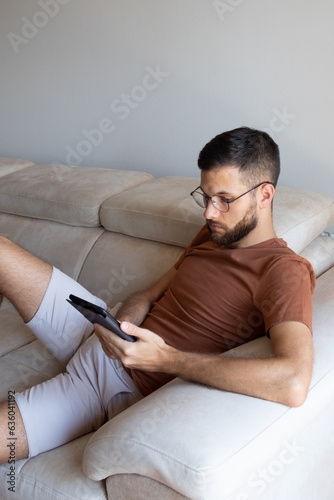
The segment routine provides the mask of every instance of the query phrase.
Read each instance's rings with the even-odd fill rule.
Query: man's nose
[[[212,202],[212,200],[210,199],[204,213],[204,217],[207,219],[217,219],[219,216],[221,212],[216,208]]]

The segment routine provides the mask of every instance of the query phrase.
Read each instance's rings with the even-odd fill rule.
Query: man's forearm
[[[294,365],[294,360],[287,358],[275,357],[261,358],[233,357],[182,352],[175,350],[170,355],[166,364],[168,373],[181,378],[222,390],[233,392],[281,403],[291,406],[299,406],[304,402],[310,381],[310,377]]]
[[[273,359],[245,358],[228,357],[191,353],[186,353],[179,351],[175,351],[168,364],[168,372],[176,376],[205,385],[222,390],[239,393],[260,398],[272,400],[284,399],[284,382],[282,385],[282,376],[283,370],[282,361]],[[282,392],[282,398],[278,398],[278,392]],[[280,387],[276,386],[279,379]]]

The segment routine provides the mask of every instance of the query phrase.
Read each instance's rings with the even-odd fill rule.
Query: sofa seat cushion
[[[106,482],[108,495],[108,499],[113,500],[115,491],[118,491],[117,500],[191,500],[187,497],[180,494],[173,489],[168,487],[165,485],[149,478],[135,474],[119,474],[108,477]]]
[[[81,462],[84,448],[90,435],[86,435],[54,450],[44,453],[29,460],[27,459],[16,461],[15,466],[15,493],[7,489],[9,485],[7,483],[10,464],[4,464],[0,466],[0,496],[1,500],[13,500],[18,498],[23,499],[32,500],[107,500],[105,481],[96,482],[89,479],[83,474]]]
[[[35,165],[11,173],[3,177],[0,186],[0,211],[27,217],[46,219],[72,225],[91,227],[100,225],[99,212],[101,203],[107,198],[153,178],[152,174],[132,171],[67,166],[55,165]]]
[[[204,210],[196,205],[190,196],[190,192],[198,186],[199,180],[195,178],[181,177],[165,177],[135,187],[127,191],[127,196],[117,195],[105,201],[101,208],[101,221],[103,226],[110,231],[120,232],[135,237],[159,241],[170,244],[186,247],[205,222],[203,216]],[[299,252],[328,226],[334,218],[334,201],[326,195],[285,187],[277,187],[274,204],[274,224],[278,236],[286,240],[291,249]]]
[[[64,371],[64,366],[58,361],[54,357],[41,343],[34,337],[30,343],[8,352],[1,357],[0,374],[1,383],[0,390],[0,401],[7,400],[8,390],[19,392],[29,388],[53,377]]]
[[[29,328],[26,326],[16,310],[8,300],[5,297],[1,305],[0,316],[1,331],[0,336],[0,356],[29,343],[36,339],[35,337]]]

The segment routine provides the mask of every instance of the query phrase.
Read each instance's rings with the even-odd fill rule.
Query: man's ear
[[[275,187],[271,184],[267,183],[269,184],[264,184],[260,186],[259,195],[259,208],[261,209],[265,209],[272,206],[271,205],[275,192]]]

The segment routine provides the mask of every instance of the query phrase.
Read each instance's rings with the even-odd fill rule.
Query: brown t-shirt
[[[312,296],[315,286],[315,276],[311,264],[293,252],[282,239],[275,238],[247,248],[230,248],[214,244],[210,239],[209,231],[204,227],[185,251],[175,265],[177,272],[170,286],[160,300],[153,305],[142,326],[160,335],[166,343],[180,350],[191,352],[212,353],[221,353],[251,340],[265,335],[273,325],[287,321],[296,321],[304,323],[312,330]],[[162,373],[153,373],[136,370],[128,370],[136,385],[143,395],[149,394],[172,379],[172,376]]]

